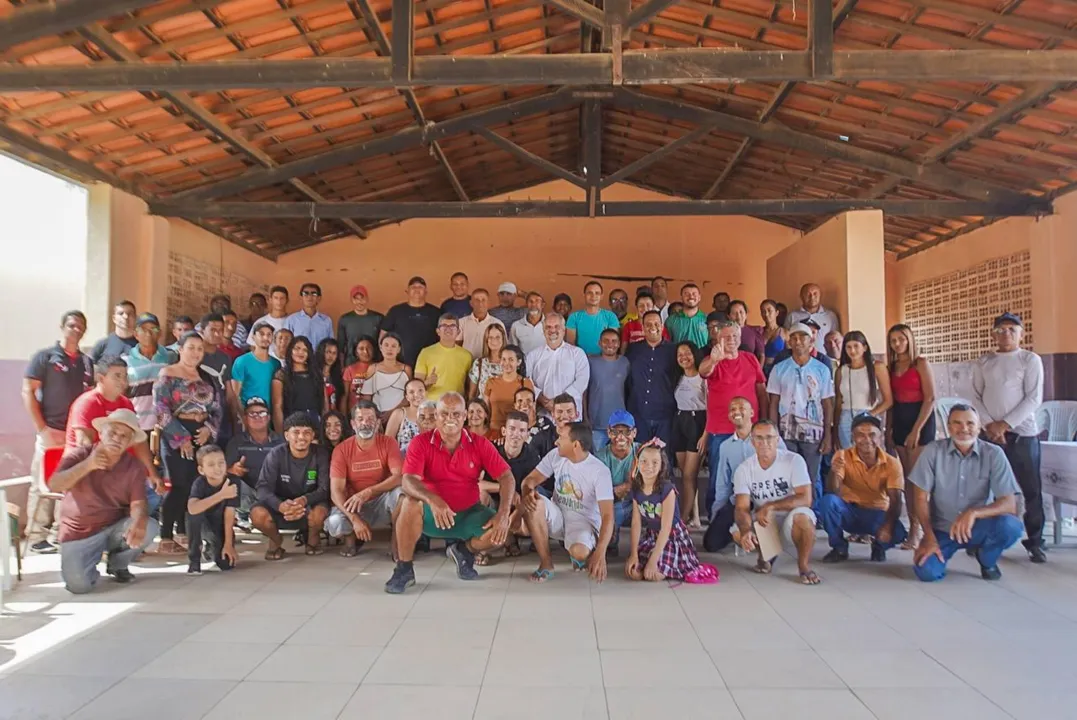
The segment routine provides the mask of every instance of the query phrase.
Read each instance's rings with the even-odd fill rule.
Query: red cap
[[[355,298],[353,297],[358,294],[362,294],[364,297],[369,298],[369,295],[367,289],[364,285],[354,285],[351,289],[349,297]]]

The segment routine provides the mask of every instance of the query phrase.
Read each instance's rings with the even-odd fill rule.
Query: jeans
[[[222,556],[225,530],[224,523],[225,519],[224,506],[218,505],[202,513],[196,514],[188,513],[186,520],[188,535],[188,560],[191,565],[200,565],[202,559],[203,541],[209,546],[209,553],[220,570],[230,570],[233,566],[231,562]]]
[[[1043,531],[1045,519],[1042,494],[1041,463],[1041,448],[1039,438],[1031,436],[1019,436],[1013,433],[1006,433],[1006,443],[1003,448],[1022,493],[1025,504],[1024,524],[1027,537],[1022,543],[1027,548],[1043,545]]]
[[[593,451],[597,452],[605,447],[609,444],[609,437],[607,429],[592,429],[593,443]]]
[[[146,493],[147,501],[147,514],[152,518],[158,518],[157,513],[163,501],[163,496],[159,495],[152,484],[147,483]]]
[[[671,418],[660,420],[651,420],[636,418],[637,428],[637,433],[636,442],[642,444],[657,436],[665,443],[667,450],[671,447],[673,422]]]
[[[705,496],[705,507],[707,513],[714,514],[713,508],[716,498],[717,476],[719,468],[719,452],[721,444],[733,434],[731,433],[708,435],[708,444],[706,450],[709,476]]]
[[[823,495],[823,485],[821,473],[821,456],[819,450],[819,443],[815,441],[801,441],[784,438],[788,450],[797,453],[805,460],[809,477],[812,481],[813,491],[812,509],[819,515],[819,502]]]
[[[1023,533],[1022,522],[1014,515],[1002,515],[978,520],[973,525],[970,543],[958,543],[949,536],[946,530],[935,530],[936,538],[944,560],[941,561],[934,555],[928,557],[923,566],[914,565],[914,572],[920,581],[929,582],[941,580],[946,574],[946,563],[959,549],[974,548],[979,550],[979,561],[982,567],[989,568],[996,565],[1004,550],[1016,543]]]
[[[704,549],[708,552],[719,552],[728,546],[732,541],[730,530],[734,522],[735,509],[732,497],[713,514],[703,539]]]
[[[630,498],[623,500],[614,500],[614,531],[612,541],[613,546],[617,546],[619,542],[620,529],[623,527],[630,527],[632,516],[632,501]]]
[[[107,571],[111,573],[126,569],[154,540],[158,531],[158,522],[148,519],[144,539],[139,547],[133,549],[127,545],[124,536],[132,521],[129,517],[121,520],[91,536],[78,540],[66,540],[61,545],[61,573],[67,590],[76,594],[82,594],[90,592],[100,576],[97,567],[103,553],[107,552]]]
[[[848,543],[845,539],[844,532],[874,536],[885,521],[887,512],[883,510],[859,506],[845,501],[838,494],[826,494],[820,501],[820,519],[828,535],[830,547],[844,552],[848,552]],[[873,539],[872,548],[885,550],[905,541],[908,532],[899,519],[894,526],[890,542],[883,544]]]

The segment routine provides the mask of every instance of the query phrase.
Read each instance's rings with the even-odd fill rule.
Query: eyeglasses
[[[458,330],[458,326],[454,324],[442,324],[438,325],[438,329],[448,331],[454,331],[454,332]]]
[[[307,290],[303,290],[300,294],[306,297],[318,297],[322,294],[317,291]]]
[[[259,419],[268,417],[268,412],[264,410],[258,411],[251,411],[247,413],[247,417],[254,419]]]
[[[992,333],[996,335],[1001,335],[1005,334],[1012,335],[1016,335],[1020,330],[1020,328],[1016,326],[1002,326],[1000,327],[993,328]]]
[[[612,437],[628,437],[631,433],[631,429],[609,429],[608,434]]]

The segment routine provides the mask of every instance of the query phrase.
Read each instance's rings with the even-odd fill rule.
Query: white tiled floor
[[[887,565],[868,564],[866,546],[853,546],[854,560],[837,568],[818,564],[824,585],[807,588],[796,583],[793,558],[782,558],[773,578],[752,574],[748,557],[710,556],[723,573],[716,586],[632,585],[621,578],[619,564],[601,587],[561,565],[553,581],[537,587],[526,580],[536,561],[533,555],[483,568],[480,582],[462,583],[438,552],[418,558],[418,585],[403,596],[388,596],[381,589],[392,568],[380,543],[348,561],[331,552],[315,559],[292,554],[280,563],[265,563],[258,543],[248,543],[237,571],[188,579],[181,564],[150,556],[136,568],[137,582],[121,587],[107,580],[90,596],[70,596],[59,583],[57,557],[30,557],[24,582],[7,598],[7,614],[0,617],[0,720],[8,718],[226,718],[513,718],[642,718],[691,716],[708,718],[893,719],[928,715],[983,720],[1077,718],[1077,550],[1052,551],[1048,566],[1032,567],[1018,547],[1003,559],[1004,580],[993,585],[980,580],[973,561],[960,553],[945,581],[927,586],[912,578],[909,553],[892,551]]]

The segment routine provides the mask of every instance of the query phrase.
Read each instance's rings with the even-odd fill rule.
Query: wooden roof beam
[[[602,115],[602,102],[597,99],[592,98],[584,100],[580,115],[582,164],[582,175],[586,182],[588,211],[591,218],[595,216],[597,206],[601,199],[602,182],[601,178],[602,170],[601,164],[603,120]]]
[[[0,18],[0,51],[38,38],[65,33],[91,23],[120,15],[125,15],[141,8],[160,2],[160,0],[53,0],[52,2],[30,5],[12,11]]]
[[[698,142],[708,135],[715,129],[714,123],[704,125],[647,154],[603,179],[601,187],[606,187],[623,180],[665,158],[682,147]]]
[[[630,12],[625,23],[627,30],[644,24],[650,21],[664,10],[677,2],[679,0],[648,0],[641,5]]]
[[[604,25],[604,17],[603,12],[593,5],[583,0],[545,0],[546,4],[552,5],[562,11],[596,28],[602,28]]]
[[[499,148],[548,173],[581,188],[587,188],[588,184],[586,180],[571,172],[533,153],[487,128],[479,127],[474,131]]]

